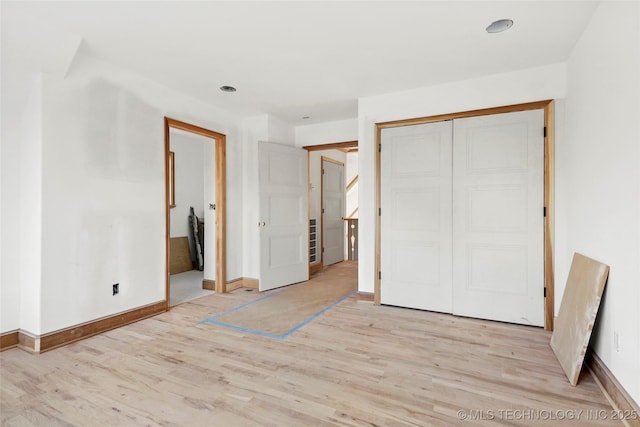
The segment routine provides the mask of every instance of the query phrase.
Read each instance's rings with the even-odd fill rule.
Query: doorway
[[[171,306],[171,275],[170,266],[172,262],[172,244],[177,247],[177,242],[171,238],[171,211],[176,205],[175,165],[176,161],[175,156],[171,149],[171,137],[178,132],[193,136],[203,137],[214,144],[204,144],[202,150],[203,156],[213,157],[212,161],[204,162],[203,171],[207,176],[203,183],[202,190],[203,201],[200,221],[199,222],[195,210],[187,217],[194,237],[191,241],[195,253],[189,255],[189,263],[193,254],[197,261],[196,265],[204,267],[203,259],[202,246],[207,247],[215,266],[215,271],[207,273],[214,280],[208,279],[206,274],[202,283],[203,289],[212,289],[219,293],[226,293],[226,136],[220,133],[171,118],[165,117],[164,123],[165,131],[165,205],[166,221],[165,246],[166,250],[165,267],[166,284],[165,291],[166,307],[168,311]],[[212,238],[200,240],[198,230],[203,234]],[[186,253],[192,252],[187,248]],[[215,174],[210,170],[215,169]]]
[[[358,205],[358,141],[346,141],[348,142],[333,143],[302,147],[308,151],[309,163],[309,223],[310,233],[309,274],[315,273],[330,264],[344,260],[352,260],[357,267],[357,245]],[[343,166],[343,178],[338,178],[344,191],[344,196],[333,195],[337,197],[342,197],[342,207],[333,207],[340,213],[332,212],[333,233],[340,233],[340,242],[325,242],[325,227],[322,209],[327,213],[326,199],[323,197],[326,174],[322,175],[323,164],[328,165]],[[332,248],[335,256],[327,258],[327,243],[329,247],[340,245],[342,253],[338,254],[336,248]],[[326,252],[322,252],[324,246]]]

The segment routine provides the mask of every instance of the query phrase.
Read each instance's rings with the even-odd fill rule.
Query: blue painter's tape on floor
[[[318,312],[314,314],[283,334],[275,334],[241,327],[218,321],[216,319],[262,300],[266,299],[278,294],[281,290],[279,290],[268,295],[226,311],[215,315],[200,322],[198,324],[206,323],[224,327],[241,332],[275,339],[284,340],[295,332],[311,322],[340,303],[341,302],[355,294],[358,291],[354,291],[340,298]]]

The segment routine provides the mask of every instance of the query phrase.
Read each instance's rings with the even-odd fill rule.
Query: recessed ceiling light
[[[513,24],[513,20],[509,19],[501,19],[496,21],[495,21],[489,25],[485,30],[489,33],[497,33],[502,32],[510,28]]]
[[[236,92],[237,89],[235,87],[226,85],[224,85],[219,88],[219,89],[224,92]]]

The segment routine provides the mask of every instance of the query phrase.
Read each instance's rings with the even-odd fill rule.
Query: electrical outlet
[[[615,332],[614,330],[614,345],[615,351],[619,353],[620,351],[620,338],[618,332]]]
[[[119,293],[119,283],[116,283],[112,285],[112,295],[114,295],[114,296]]]

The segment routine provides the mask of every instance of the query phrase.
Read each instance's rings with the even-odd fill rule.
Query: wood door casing
[[[216,209],[215,234],[216,268],[215,291],[219,293],[226,293],[226,287],[227,264],[226,235],[226,135],[195,125],[171,118],[165,116],[164,121],[165,171],[165,296],[166,310],[170,309],[170,274],[169,270],[170,258],[170,207],[172,199],[171,190],[170,149],[170,129],[177,129],[213,139],[215,143],[215,199]]]

